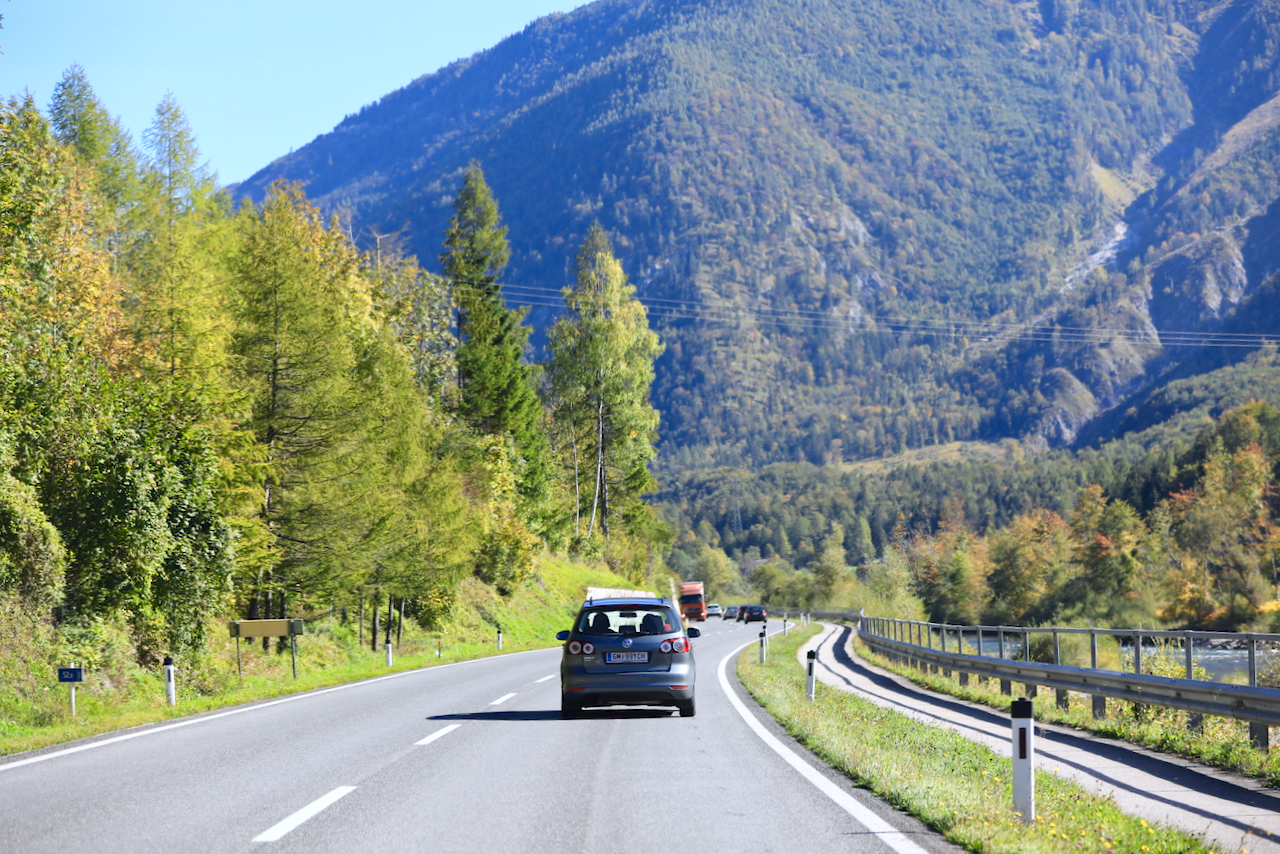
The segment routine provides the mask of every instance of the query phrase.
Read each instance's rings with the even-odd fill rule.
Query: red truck
[[[679,587],[679,599],[681,612],[687,620],[705,621],[707,617],[704,582],[683,582]]]

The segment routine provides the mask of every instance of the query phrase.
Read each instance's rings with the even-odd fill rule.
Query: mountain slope
[[[510,298],[531,305],[535,327],[547,328],[574,250],[594,218],[606,227],[667,345],[655,389],[668,464],[680,468],[798,459],[832,463],[961,439],[1024,436],[1044,444],[1070,443],[1101,413],[1181,372],[1211,370],[1248,352],[1164,346],[1165,332],[1275,331],[1275,314],[1231,311],[1267,295],[1276,264],[1276,126],[1267,103],[1275,94],[1276,1],[1116,0],[828,2],[824,0],[601,0],[570,13],[541,19],[492,49],[417,80],[255,175],[239,189],[258,198],[274,178],[307,181],[308,194],[366,235],[400,230],[407,249],[432,265],[462,168],[479,159],[511,228]]]

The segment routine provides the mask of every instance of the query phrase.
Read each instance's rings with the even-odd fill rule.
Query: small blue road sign
[[[81,667],[58,668],[58,681],[61,683],[75,683],[84,681],[84,669]]]

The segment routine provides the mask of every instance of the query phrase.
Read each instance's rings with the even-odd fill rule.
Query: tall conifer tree
[[[485,434],[510,437],[520,458],[518,477],[524,517],[540,528],[546,528],[545,507],[550,489],[547,441],[539,426],[543,409],[534,386],[532,371],[523,359],[530,330],[521,324],[525,311],[506,308],[498,279],[509,258],[506,226],[501,226],[497,204],[478,164],[471,162],[454,204],[455,212],[446,231],[445,250],[440,257],[444,273],[453,286],[458,312],[458,412],[474,427]]]
[[[131,136],[116,117],[110,115],[93,90],[82,66],[73,63],[55,87],[49,106],[50,121],[58,140],[72,149],[80,161],[92,171],[92,189],[96,192],[95,217],[99,233],[114,263],[124,251],[136,228],[135,220],[140,191],[138,155]]]

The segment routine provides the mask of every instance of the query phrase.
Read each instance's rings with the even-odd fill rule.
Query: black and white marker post
[[[173,657],[167,656],[163,659],[164,675],[167,701],[170,706],[176,705],[176,692],[175,669]]]
[[[815,676],[817,650],[809,650],[807,655],[806,696],[811,701],[815,700],[816,686],[816,674]]]
[[[762,666],[766,661],[766,631],[762,629],[759,635],[759,662]]]
[[[1021,698],[1013,701],[1011,711],[1013,783],[1013,808],[1025,825],[1035,821],[1034,757],[1034,717],[1032,700]]]

